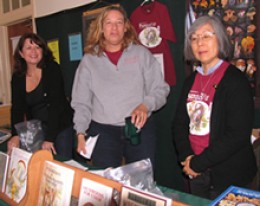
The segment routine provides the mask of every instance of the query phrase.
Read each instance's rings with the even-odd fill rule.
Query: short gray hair
[[[231,57],[231,53],[232,51],[230,41],[226,30],[224,26],[221,21],[217,17],[213,16],[202,16],[195,20],[195,21],[191,26],[187,32],[184,44],[184,56],[187,61],[191,61],[196,62],[197,60],[194,55],[191,46],[191,35],[196,32],[199,28],[207,24],[211,25],[217,38],[219,51],[218,52],[218,57],[221,59],[228,59]]]

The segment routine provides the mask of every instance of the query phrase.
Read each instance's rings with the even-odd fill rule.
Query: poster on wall
[[[203,15],[214,15],[219,17],[222,21],[225,27],[230,38],[231,42],[233,46],[233,56],[231,62],[233,64],[239,69],[244,72],[250,83],[252,88],[253,92],[255,91],[256,79],[256,70],[257,70],[255,58],[256,58],[255,49],[256,27],[256,4],[255,0],[190,0],[189,16],[193,16],[196,18]]]
[[[82,40],[81,33],[77,33],[75,34],[71,34],[68,36],[69,46],[69,51],[70,61],[77,61],[81,60],[82,56],[83,56],[82,45]]]
[[[52,52],[56,62],[59,64],[60,64],[60,59],[59,44],[59,40],[57,39],[52,39],[54,40],[49,40],[47,43],[48,46]]]

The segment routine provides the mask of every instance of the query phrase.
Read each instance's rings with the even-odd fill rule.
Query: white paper
[[[84,157],[88,159],[90,159],[94,148],[95,146],[99,135],[97,135],[93,137],[91,136],[87,139],[85,147],[86,151],[86,154],[84,154],[81,150],[80,154]]]
[[[252,145],[254,142],[257,138],[258,137],[255,137],[252,133],[251,137],[251,141]]]
[[[70,160],[64,162],[64,163],[77,168],[84,170],[88,170],[88,167],[86,167],[82,165],[76,161],[72,159]]]

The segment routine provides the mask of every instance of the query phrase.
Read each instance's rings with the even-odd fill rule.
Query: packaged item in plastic
[[[150,159],[145,159],[140,161],[139,161],[128,164],[114,169],[111,168],[104,171],[104,177],[117,181],[125,185],[134,187],[142,190],[151,192],[156,194],[163,195],[163,194],[157,186],[156,188],[156,183],[154,182],[152,165]]]
[[[37,120],[38,119],[34,119],[32,120],[26,121],[15,124],[15,128],[20,138],[20,147],[25,150],[29,152],[34,152],[42,148],[41,147],[41,146],[44,140],[44,133],[42,128],[41,121]]]

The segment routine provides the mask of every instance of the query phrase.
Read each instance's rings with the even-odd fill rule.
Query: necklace
[[[33,73],[28,73],[27,71],[26,76],[28,77],[32,77],[33,75]]]
[[[28,80],[35,84],[38,84],[39,82],[39,78],[37,77],[38,76],[33,73],[28,73],[26,74],[27,80]]]
[[[27,70],[26,75],[27,80],[35,84],[38,84],[41,78],[41,70],[37,69],[31,69],[29,73]]]
[[[39,80],[37,78],[31,77],[28,76],[28,80],[35,84],[38,84],[39,82]]]
[[[201,92],[203,92],[204,93],[209,84],[213,78],[215,73],[214,71],[211,75],[210,73],[210,76],[206,82],[207,83],[203,84],[203,75],[200,76],[200,84]]]

